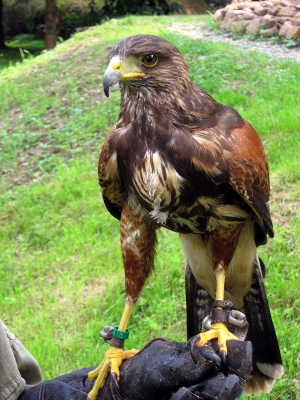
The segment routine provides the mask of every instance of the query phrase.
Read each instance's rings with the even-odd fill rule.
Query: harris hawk
[[[279,348],[263,286],[263,269],[257,254],[257,247],[267,242],[267,236],[272,238],[274,234],[268,205],[269,199],[269,179],[268,164],[260,138],[250,124],[242,118],[235,109],[218,103],[208,94],[192,82],[185,59],[171,43],[159,37],[151,35],[135,35],[122,40],[111,49],[109,57],[110,61],[103,80],[104,91],[108,98],[110,86],[119,83],[121,98],[119,118],[104,141],[98,167],[99,180],[105,205],[110,213],[120,221],[120,238],[125,275],[126,295],[125,308],[119,325],[116,329],[115,337],[125,337],[131,313],[146,281],[154,267],[156,232],[161,226],[179,233],[185,258],[196,280],[217,303],[216,309],[222,312],[224,303],[230,301],[236,310],[244,310],[251,327],[247,339],[254,342],[254,359],[256,363],[248,391],[257,393],[270,391],[276,379],[282,377],[283,369]],[[120,378],[119,368],[123,360],[134,355],[136,350],[126,351],[119,345],[111,345],[99,367],[89,374],[89,379],[97,379],[89,399],[96,399],[98,388],[103,386],[108,368]],[[234,338],[227,325],[226,319],[212,322],[210,330],[200,334],[197,346],[201,346],[210,340],[217,339],[221,354],[226,357],[226,340]],[[251,291],[252,297],[247,303],[247,295]]]

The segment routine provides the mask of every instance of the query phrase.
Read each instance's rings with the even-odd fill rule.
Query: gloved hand
[[[104,386],[99,392],[97,399],[102,400],[183,400],[200,399],[233,400],[238,399],[245,387],[246,382],[250,377],[252,361],[252,346],[250,342],[243,342],[235,340],[227,341],[228,349],[226,370],[221,365],[220,356],[216,353],[218,346],[214,342],[199,348],[195,345],[193,340],[187,343],[180,343],[163,339],[155,339],[147,344],[141,351],[132,358],[122,363],[121,370],[121,378],[118,384],[110,373]],[[18,400],[41,400],[47,398],[47,400],[85,400],[94,383],[86,379],[87,373],[93,368],[88,368],[71,373],[46,382],[24,391]]]

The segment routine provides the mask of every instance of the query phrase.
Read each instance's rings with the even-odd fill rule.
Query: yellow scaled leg
[[[200,341],[196,344],[199,348],[211,340],[218,339],[218,344],[220,352],[224,351],[227,356],[227,348],[226,341],[230,339],[236,340],[237,338],[232,333],[228,331],[226,324],[222,322],[219,322],[212,324],[210,330],[206,332],[202,332],[200,335]],[[224,301],[225,274],[223,267],[219,265],[216,271],[216,300]]]
[[[126,351],[115,347],[111,346],[109,350],[107,351],[101,364],[93,371],[89,372],[88,377],[89,380],[93,380],[96,378],[93,388],[88,395],[88,399],[95,400],[97,396],[99,389],[103,387],[106,378],[108,373],[108,369],[110,368],[111,372],[116,374],[118,381],[120,377],[120,368],[122,361],[131,358],[139,351],[134,349]],[[127,300],[125,307],[118,330],[125,332],[127,328],[130,317],[133,307],[133,303]]]

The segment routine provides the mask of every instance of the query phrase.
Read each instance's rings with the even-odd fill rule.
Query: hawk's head
[[[152,87],[157,90],[162,91],[172,90],[172,87],[180,85],[186,87],[191,81],[188,72],[188,67],[184,59],[177,49],[169,42],[159,37],[151,35],[135,35],[122,40],[111,49],[109,57],[110,62],[104,76],[103,83],[104,91],[107,97],[109,96],[109,87],[119,82],[121,88],[128,86],[132,88],[141,87]]]

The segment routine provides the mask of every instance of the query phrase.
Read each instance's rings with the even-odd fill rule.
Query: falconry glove
[[[246,382],[249,378],[252,365],[252,347],[251,342],[234,341],[228,341],[228,353],[226,370],[222,369],[221,359],[218,353],[217,343],[213,342],[200,348],[195,345],[193,340],[187,343],[180,343],[159,338],[151,341],[137,354],[129,360],[124,361],[121,367],[121,378],[119,382],[110,373],[104,385],[98,392],[97,400],[187,400],[200,399],[233,400],[238,399],[244,390]],[[51,400],[85,400],[94,383],[87,379],[87,375],[93,368],[89,368],[76,371],[28,389],[20,396],[19,400],[40,400],[44,399]]]

